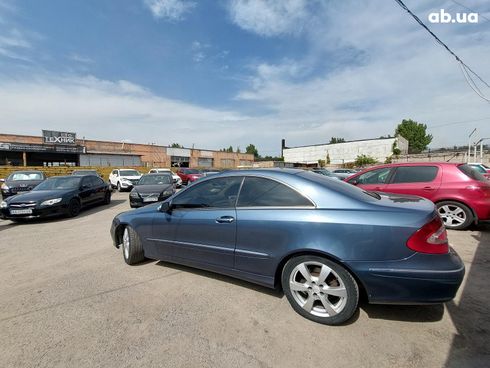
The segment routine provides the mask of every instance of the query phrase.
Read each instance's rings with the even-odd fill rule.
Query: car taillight
[[[407,241],[407,247],[417,252],[423,253],[440,254],[444,254],[449,252],[449,248],[446,229],[442,221],[439,216],[437,216],[414,233]]]

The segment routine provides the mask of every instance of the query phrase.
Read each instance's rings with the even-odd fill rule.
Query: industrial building
[[[138,144],[134,143],[80,139],[76,139],[76,133],[43,130],[41,136],[35,136],[4,134],[0,134],[0,165],[27,166],[130,166],[216,168],[235,168],[241,166],[252,166],[254,161],[254,155],[250,154],[189,148],[175,148],[150,144]]]
[[[284,162],[305,165],[314,165],[318,164],[319,160],[324,160],[333,165],[339,165],[354,162],[359,155],[366,155],[375,158],[378,162],[383,162],[393,154],[393,147],[398,148],[402,154],[408,154],[408,141],[399,135],[398,137],[358,140],[332,144],[319,144],[306,146],[290,147],[286,147],[285,140],[282,143],[282,153]]]

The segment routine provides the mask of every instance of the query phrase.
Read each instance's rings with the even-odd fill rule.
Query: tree
[[[184,148],[183,146],[177,143],[172,143],[170,147],[173,148]]]
[[[358,166],[362,166],[376,164],[377,162],[378,161],[374,158],[373,157],[362,154],[363,155],[358,155],[355,161],[355,165]]]
[[[237,146],[236,151],[236,153],[241,153],[241,150],[239,146]]]
[[[433,137],[432,135],[426,133],[427,127],[425,124],[419,123],[410,119],[403,119],[401,123],[397,127],[395,131],[395,135],[399,135],[408,140],[409,145],[408,150],[409,153],[419,153],[426,149],[431,142]]]
[[[344,138],[335,137],[331,137],[329,144],[342,143],[346,142]]]
[[[246,153],[249,154],[253,154],[255,158],[259,158],[260,157],[257,149],[254,144],[249,144],[246,148]]]

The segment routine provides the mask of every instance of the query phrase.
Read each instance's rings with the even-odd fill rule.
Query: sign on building
[[[64,145],[68,144],[71,145],[75,145],[76,143],[76,133],[68,132],[54,131],[46,130],[42,130],[43,138],[45,144],[60,144]]]

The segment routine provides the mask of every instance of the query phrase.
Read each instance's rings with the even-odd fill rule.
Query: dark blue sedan
[[[395,303],[404,304],[439,303],[452,300],[463,279],[464,266],[460,258],[448,245],[446,231],[432,202],[419,197],[368,192],[340,181],[302,170],[271,170],[230,171],[201,180],[165,201],[118,215],[113,220],[111,234],[116,247],[122,247],[125,263],[134,264],[148,258],[177,263],[221,273],[273,288],[282,288],[293,308],[301,315],[316,322],[333,325],[347,321],[357,309],[360,293],[365,294],[371,303]]]

